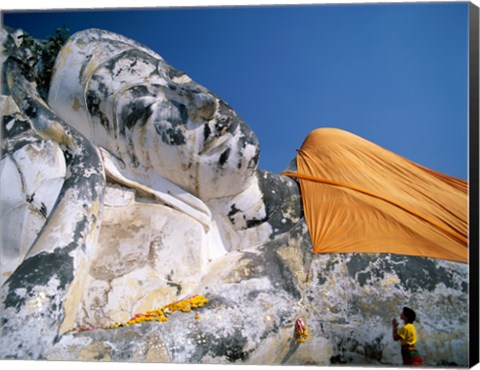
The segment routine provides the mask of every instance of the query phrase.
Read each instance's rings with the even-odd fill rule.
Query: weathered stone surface
[[[14,101],[21,113],[16,116],[22,128],[7,130],[18,135],[18,139],[2,141],[3,153],[9,153],[11,157],[20,156],[26,142],[32,143],[32,135],[37,145],[61,149],[64,157],[56,162],[62,175],[62,165],[66,167],[65,177],[57,198],[52,210],[44,224],[41,232],[34,240],[33,245],[23,245],[18,249],[25,254],[23,260],[17,261],[18,265],[2,286],[2,358],[40,358],[60,334],[72,328],[79,302],[90,255],[94,250],[104,188],[103,167],[96,149],[84,138],[65,124],[45,103],[39,95],[27,65],[17,57],[25,54],[16,35],[5,35],[2,29],[2,37],[7,56],[2,62],[2,74],[6,83],[2,87],[3,93]],[[29,175],[35,174],[35,169],[41,168],[39,155],[32,157],[36,163]],[[38,188],[48,185],[49,175],[39,179]],[[40,214],[49,212],[40,204]]]
[[[0,195],[0,201],[2,212],[2,227],[6,232],[2,233],[1,285],[10,276],[24,258],[51,213],[64,181],[66,173],[65,159],[61,150],[57,144],[51,141],[45,141],[35,132],[27,119],[10,96],[1,96],[0,101],[3,115],[2,130],[3,134],[2,149],[3,154],[0,166],[0,178],[2,191]]]
[[[224,101],[166,63],[159,55],[131,40],[102,30],[86,30],[71,37],[57,58],[47,103],[39,95],[28,66],[21,61],[30,51],[22,45],[20,31],[1,32],[5,53],[2,60],[2,72],[7,82],[1,101],[5,139],[2,143],[2,225],[15,231],[4,237],[9,266],[2,289],[2,358],[61,360],[312,365],[348,364],[400,365],[400,346],[391,339],[391,321],[405,305],[414,307],[418,314],[419,350],[427,365],[468,364],[468,269],[467,265],[425,258],[394,255],[354,254],[314,255],[302,209],[301,196],[297,182],[256,168],[260,148],[253,132]],[[207,296],[209,303],[195,312],[173,312],[167,322],[152,322],[106,330],[115,322],[125,322],[134,315],[197,294]],[[294,339],[294,322],[301,317],[307,323],[309,336],[303,344]],[[24,219],[27,205],[42,216],[37,224]],[[18,203],[24,208],[13,215]],[[47,195],[42,189],[56,190]],[[90,329],[77,332],[74,328]]]

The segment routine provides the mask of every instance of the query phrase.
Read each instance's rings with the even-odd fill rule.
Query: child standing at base
[[[405,306],[399,318],[404,321],[405,325],[398,331],[398,323],[396,319],[392,319],[393,339],[396,341],[400,340],[401,346],[401,352],[403,360],[403,365],[416,366],[422,366],[423,362],[416,349],[415,345],[417,341],[417,335],[415,326],[413,324],[416,318],[416,313],[411,309]]]

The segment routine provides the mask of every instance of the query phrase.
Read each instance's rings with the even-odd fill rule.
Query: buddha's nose
[[[213,96],[209,94],[203,93],[198,93],[193,96],[193,108],[194,108],[191,112],[191,120],[194,121],[200,120],[209,121],[213,119],[218,108],[218,103],[217,99]]]

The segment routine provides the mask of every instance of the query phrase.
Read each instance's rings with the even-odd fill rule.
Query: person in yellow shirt
[[[396,341],[400,341],[401,345],[401,352],[403,361],[403,365],[414,366],[422,366],[423,362],[415,346],[417,339],[417,334],[416,329],[413,323],[416,319],[416,315],[415,311],[407,307],[403,307],[400,317],[404,322],[406,324],[398,331],[398,323],[396,319],[392,319],[393,339]]]

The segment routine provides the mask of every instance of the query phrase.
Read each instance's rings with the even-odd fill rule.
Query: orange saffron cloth
[[[282,173],[286,176],[299,178],[305,217],[312,241],[314,253],[387,253],[428,257],[468,263],[468,182],[423,167],[351,133],[339,129],[323,128],[313,131],[307,136],[297,156],[297,173]]]

